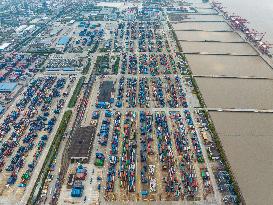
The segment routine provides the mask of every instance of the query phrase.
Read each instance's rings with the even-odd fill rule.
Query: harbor
[[[264,34],[253,30],[247,30],[246,23],[248,21],[238,16],[231,16],[225,12],[224,5],[214,1],[211,5],[219,12],[216,16],[213,11],[209,16],[206,11],[205,17],[208,21],[202,20],[198,17],[193,20],[189,20],[192,15],[188,16],[178,23],[175,20],[172,24],[183,52],[188,60],[189,67],[192,72],[209,115],[214,125],[216,132],[220,139],[222,145],[243,197],[243,203],[250,204],[271,204],[272,200],[272,183],[264,182],[270,178],[270,174],[265,170],[270,170],[270,151],[265,151],[273,142],[270,136],[272,136],[272,98],[272,61],[270,51],[270,44],[262,42]],[[264,52],[260,46],[265,44],[266,52]],[[223,23],[223,18],[226,23]],[[232,30],[229,29],[233,26]]]
[[[101,1],[55,2],[50,0],[42,2],[29,2],[30,6],[5,2],[6,8],[14,7],[25,21],[15,18],[16,24],[10,24],[8,13],[4,14],[3,22],[6,27],[0,30],[9,31],[12,35],[3,37],[4,44],[0,46],[0,96],[0,180],[0,204],[39,205],[87,204],[91,205],[108,204],[190,204],[211,205],[260,204],[271,205],[273,201],[272,164],[273,73],[271,47],[265,32],[254,29],[248,20],[230,11],[221,2],[201,0],[172,1],[168,0],[118,1]],[[36,13],[36,4],[40,11]]]

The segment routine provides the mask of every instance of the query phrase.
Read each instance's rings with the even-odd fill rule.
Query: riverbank
[[[267,157],[268,146],[273,146],[273,140],[267,136],[272,136],[272,123],[273,114],[249,113],[249,109],[258,110],[271,110],[273,107],[271,103],[273,99],[271,89],[273,71],[271,65],[271,60],[262,56],[238,33],[232,30],[229,24],[222,20],[221,14],[215,14],[207,4],[196,4],[197,1],[193,1],[196,8],[205,7],[195,14],[188,15],[184,21],[171,22],[182,49],[188,61],[192,74],[200,77],[195,77],[197,85],[202,94],[204,104],[209,108],[219,108],[219,111],[210,111],[209,114],[215,126],[216,133],[219,137],[229,164],[236,180],[239,186],[246,204],[272,204],[273,200],[273,183],[267,180],[271,178],[270,157]],[[226,109],[239,109],[243,112],[225,112]],[[221,78],[222,75],[230,77],[226,78]],[[209,20],[200,20],[203,17]],[[257,159],[267,159],[261,161]],[[201,12],[207,9],[207,12]]]

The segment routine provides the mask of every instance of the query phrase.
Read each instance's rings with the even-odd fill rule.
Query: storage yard
[[[163,201],[173,201],[220,204],[224,203],[223,198],[227,196],[225,201],[231,203],[237,200],[231,185],[230,190],[219,191],[214,172],[225,171],[219,161],[219,155],[215,149],[203,115],[194,109],[197,99],[194,93],[190,78],[183,75],[188,73],[187,64],[177,52],[176,42],[166,21],[122,21],[113,28],[114,38],[124,39],[120,46],[124,49],[120,54],[120,62],[116,64],[111,55],[104,54],[105,50],[97,50],[104,53],[97,56],[93,70],[97,75],[88,101],[86,114],[83,118],[82,126],[95,125],[97,129],[88,163],[82,159],[71,158],[71,163],[68,168],[68,172],[59,197],[59,203],[100,203],[104,204],[120,202]],[[111,67],[117,65],[117,71],[115,76]],[[162,17],[161,10],[154,10],[158,15]],[[111,46],[110,50],[115,52],[115,48]],[[209,156],[207,149],[212,151]],[[81,138],[79,134],[74,135]]]
[[[63,111],[62,110],[65,105],[65,101],[68,96],[68,94],[72,88],[74,79],[72,78],[49,76],[51,77],[41,77],[31,80],[30,85],[24,90],[22,98],[21,95],[16,102],[15,106],[11,106],[10,108],[1,120],[1,138],[2,142],[1,149],[1,195],[8,198],[11,193],[15,199],[20,199],[23,195],[25,190],[29,183],[33,183],[32,177],[33,173],[37,172],[41,169],[42,161],[39,161],[42,155],[44,156],[48,149],[50,142],[54,139],[55,128],[58,124]]]
[[[270,46],[263,42],[263,34],[253,30],[250,30],[246,20],[237,15],[225,13],[224,6],[219,3],[214,2],[213,5],[216,9],[224,18],[230,27],[234,30],[220,31],[218,27],[211,26],[217,19],[220,20],[219,15],[212,14],[208,15],[203,19],[209,19],[207,22],[207,27],[202,26],[198,27],[199,21],[199,17],[194,19],[195,23],[190,23],[189,16],[180,20],[186,22],[178,24],[173,21],[173,27],[192,72],[195,77],[196,85],[198,86],[199,98],[209,111],[208,113],[215,126],[210,125],[212,131],[214,135],[218,136],[230,167],[238,184],[242,198],[242,204],[271,204],[273,200],[272,197],[272,180],[266,181],[270,178],[268,170],[271,169],[267,161],[272,161],[269,156],[271,151],[266,150],[273,144],[270,138],[272,135],[272,103],[271,95],[272,71],[272,60],[267,52]],[[216,175],[216,180],[220,190],[224,190],[229,189],[226,180],[231,178],[225,176],[226,172],[221,172]],[[224,200],[232,199],[232,196],[226,196]],[[259,45],[264,45],[265,53]],[[213,152],[210,147],[209,154],[210,156]],[[175,22],[175,17],[171,19]],[[261,161],[258,159],[265,159]]]
[[[234,21],[238,20],[223,13],[219,4],[198,0],[176,1],[145,1],[74,3],[50,19],[48,25],[22,45],[19,52],[4,52],[0,64],[0,112],[2,116],[0,120],[0,204],[91,204],[199,204],[271,204],[273,186],[269,179],[271,174],[272,116],[272,61],[267,49],[261,50],[247,31],[242,19],[244,29]]]

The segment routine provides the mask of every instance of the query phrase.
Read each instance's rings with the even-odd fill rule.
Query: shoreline
[[[268,76],[269,72],[257,76],[253,75],[244,75],[249,72],[248,67],[256,67],[246,61],[245,64],[240,65],[240,60],[243,56],[256,57],[265,64],[264,68],[269,67],[272,73],[273,63],[272,59],[262,53],[251,43],[246,39],[242,32],[232,29],[232,31],[214,31],[209,29],[205,30],[191,29],[188,28],[191,23],[195,26],[198,22],[204,24],[214,22],[212,21],[190,21],[187,19],[180,21],[170,21],[172,25],[187,23],[187,29],[174,29],[176,36],[181,35],[184,39],[182,40],[178,38],[179,45],[188,62],[192,75],[196,79],[203,78],[204,80],[208,79],[213,82],[217,79],[226,79],[227,82],[234,79],[243,79],[245,83],[254,78],[264,86],[265,79],[271,82],[272,78]],[[226,123],[224,119],[227,114],[231,116],[262,116],[267,113],[268,118],[272,117],[271,111],[268,108],[260,110],[256,108],[236,107],[233,108],[217,106],[211,107],[206,105],[209,99],[213,102],[215,98],[221,98],[225,102],[228,98],[232,96],[234,97],[246,94],[246,93],[240,93],[230,89],[230,87],[221,87],[217,90],[222,90],[222,94],[214,95],[211,93],[220,85],[213,83],[204,90],[203,86],[198,81],[196,84],[198,90],[202,88],[200,92],[201,105],[203,104],[211,124],[210,123],[211,129],[214,135],[219,141],[219,145],[223,153],[223,158],[227,158],[227,167],[230,167],[235,179],[238,184],[243,204],[251,202],[252,204],[256,204],[253,201],[260,199],[262,194],[257,193],[253,198],[247,187],[250,183],[253,187],[256,182],[249,176],[246,173],[243,179],[241,174],[246,172],[243,167],[239,166],[238,162],[248,161],[248,164],[254,163],[253,167],[254,175],[258,175],[257,170],[259,170],[261,166],[267,167],[266,162],[262,165],[255,165],[255,162],[249,157],[245,158],[247,155],[239,156],[232,154],[235,141],[235,138],[228,141],[223,139],[227,134],[222,131]],[[244,43],[248,44],[258,55],[245,55],[243,49],[240,50],[240,55],[234,55],[219,53],[202,53],[194,52],[189,54],[183,51],[183,44],[187,42],[189,46],[195,42],[204,43],[221,43],[221,47],[225,48],[225,43],[235,44]],[[242,39],[242,42],[234,42],[198,40],[202,32],[207,34],[206,38],[213,33],[234,33]],[[247,130],[249,130],[250,122],[244,122],[239,120],[236,125],[230,126],[227,131],[231,133],[235,130],[235,126],[239,127],[242,133]],[[237,149],[247,146],[241,140],[234,151],[238,152]],[[189,31],[196,32],[194,37],[192,36],[183,36],[184,33]],[[272,189],[259,184],[258,183],[256,189],[264,189]],[[214,66],[208,71],[212,72],[206,75],[197,73],[202,70],[202,73],[206,73],[207,68]],[[238,66],[228,73],[225,74],[229,69],[228,65]],[[234,63],[230,58],[233,56],[238,56],[238,62]],[[219,56],[219,60],[216,64],[213,60],[215,56]],[[217,11],[217,15],[213,13],[207,15],[216,16],[223,15]],[[247,93],[248,97],[255,96],[255,91],[252,93]],[[258,127],[262,127],[265,125],[260,122],[256,122]],[[271,133],[270,126],[263,132]],[[267,97],[268,101],[271,99],[266,96],[264,92],[260,92],[262,96]],[[225,19],[224,21],[228,26],[232,28],[229,22]],[[258,154],[262,155],[264,154],[263,150],[258,150]],[[221,60],[221,56],[227,56],[225,61]],[[201,15],[203,14],[195,13],[188,16]],[[248,182],[246,187],[245,177],[247,177]],[[190,60],[187,55],[192,55]],[[216,71],[221,67],[222,71]],[[251,145],[255,150],[255,144]],[[254,58],[251,62],[255,64]],[[268,198],[263,201],[267,203]],[[187,41],[187,37],[192,39]],[[196,50],[201,48],[196,46]],[[257,97],[257,101],[259,101],[260,97]],[[231,101],[236,104],[236,100]],[[205,66],[203,60],[206,60]],[[241,69],[238,72],[237,67]],[[197,32],[201,32],[199,36]],[[258,65],[257,68],[262,69]],[[256,141],[252,141],[252,143],[256,143]],[[254,69],[252,74],[255,74]],[[256,74],[260,73],[258,70]],[[226,94],[228,88],[229,92]]]

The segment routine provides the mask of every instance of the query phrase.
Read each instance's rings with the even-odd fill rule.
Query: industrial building
[[[63,74],[76,74],[77,72],[77,70],[73,67],[56,68],[51,67],[53,68],[46,68],[46,72],[51,73],[57,73],[61,72]]]
[[[14,91],[17,85],[17,83],[0,83],[0,92],[5,92],[10,93]]]
[[[59,46],[66,46],[68,43],[70,39],[70,37],[66,36],[64,36],[60,38],[57,44]]]
[[[11,43],[2,43],[4,44],[0,45],[0,51],[4,51],[10,44]]]

